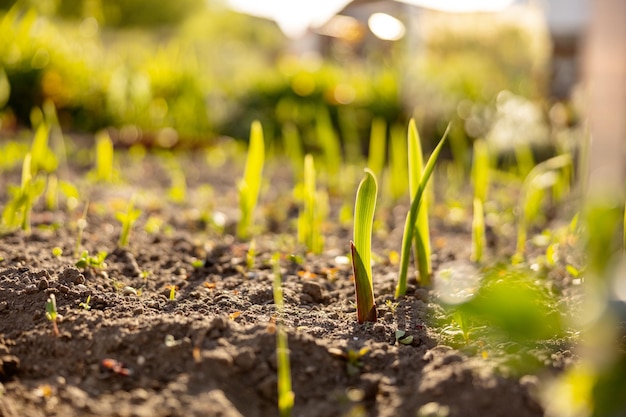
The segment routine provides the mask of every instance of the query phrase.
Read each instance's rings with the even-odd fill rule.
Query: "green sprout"
[[[134,204],[135,196],[132,196],[128,204],[126,212],[120,212],[116,213],[117,220],[121,222],[122,228],[119,239],[118,244],[119,248],[123,248],[128,246],[132,226],[140,216],[141,212],[140,210],[134,208]]]
[[[169,288],[170,290],[168,299],[170,300],[168,301],[175,301],[176,293],[176,286],[174,285],[170,285]]]
[[[313,155],[307,154],[304,159],[304,177],[303,198],[304,206],[299,215],[297,223],[298,227],[298,241],[306,245],[307,249],[313,253],[322,253],[324,242],[321,231],[322,225],[327,212],[327,197],[325,193],[321,192],[316,189],[316,174]]]
[[[415,260],[417,268],[419,272],[419,282],[424,286],[429,286],[432,273],[430,236],[428,218],[428,204],[426,195],[421,196],[422,201],[418,210],[415,226],[416,230],[414,234],[415,244]],[[409,180],[409,187],[411,196],[415,195],[420,185],[421,180],[424,176],[423,155],[420,137],[414,119],[410,119],[408,130],[408,158]]]
[[[450,123],[439,143],[433,151],[424,168],[419,185],[412,200],[410,208],[406,218],[405,226],[402,243],[402,250],[400,262],[400,269],[398,283],[396,287],[395,296],[397,298],[406,294],[407,285],[408,265],[410,256],[411,244],[413,240],[414,231],[418,215],[418,211],[423,200],[422,198],[427,184],[433,171],[436,162],[450,129]]]
[[[84,250],[81,254],[80,258],[75,264],[76,267],[81,268],[101,269],[106,268],[105,260],[108,254],[104,251],[99,251],[96,255],[90,256],[88,251]]]
[[[280,254],[276,253],[272,256],[273,273],[274,277],[273,286],[273,294],[276,307],[277,316],[276,323],[276,352],[278,379],[277,387],[278,389],[278,405],[280,417],[290,417],[294,402],[294,394],[292,390],[291,375],[289,357],[288,341],[282,320],[284,312],[284,305],[282,285],[282,277],[280,269]]]
[[[357,192],[354,216],[354,240],[350,241],[357,303],[357,319],[359,323],[370,322],[377,322],[377,313],[374,301],[371,260],[371,238],[377,195],[377,182],[374,174],[370,169],[365,168],[365,177],[361,180]]]
[[[484,207],[488,191],[489,181],[489,153],[487,145],[484,140],[476,140],[474,143],[474,154],[472,170],[472,179],[474,190],[472,232],[472,244],[471,261],[481,263],[486,240],[485,233],[485,226]]]
[[[239,202],[241,213],[241,218],[237,227],[237,234],[240,239],[246,239],[250,236],[254,210],[257,203],[261,185],[262,174],[265,156],[265,149],[262,126],[259,121],[254,121],[251,126],[251,130],[248,153],[243,177],[238,184],[239,192]]]
[[[253,238],[250,242],[248,249],[246,253],[246,265],[248,270],[252,270],[253,269],[255,265],[256,251],[256,244],[254,239]]]
[[[535,166],[529,173],[523,183],[519,203],[517,229],[517,239],[516,252],[513,258],[514,262],[519,262],[523,260],[524,256],[527,237],[527,229],[529,224],[536,214],[540,209],[544,194],[545,189],[552,187],[559,181],[559,177],[558,172],[572,165],[572,157],[568,154],[563,154],[551,158]]]
[[[52,322],[54,335],[57,337],[59,336],[59,332],[57,324],[57,320],[59,317],[56,304],[56,299],[54,294],[50,294],[47,300],[46,305],[46,311],[45,315],[48,320]]]
[[[91,297],[89,294],[85,302],[83,302],[79,303],[79,307],[83,308],[84,310],[88,311],[91,309],[90,302]]]
[[[62,248],[57,246],[58,247],[54,247],[51,252],[54,257],[59,257],[63,254],[63,250]]]

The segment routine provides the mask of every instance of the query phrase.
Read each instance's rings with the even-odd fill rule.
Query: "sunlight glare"
[[[401,39],[405,33],[405,26],[401,21],[392,16],[385,13],[373,13],[368,20],[368,26],[374,35],[383,40],[395,41]]]

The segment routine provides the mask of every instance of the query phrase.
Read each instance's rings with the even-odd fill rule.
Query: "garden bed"
[[[398,268],[394,253],[400,250],[407,203],[381,203],[375,214],[380,223],[373,237],[375,297],[379,320],[375,323],[357,324],[351,266],[347,257],[352,228],[336,220],[344,198],[331,196],[331,213],[325,226],[325,246],[322,254],[307,254],[295,241],[296,206],[292,201],[293,178],[285,163],[273,162],[267,168],[257,216],[263,231],[254,238],[254,246],[233,236],[238,215],[236,183],[242,172],[241,159],[230,159],[224,165],[210,167],[202,153],[181,156],[188,189],[184,202],[176,204],[166,198],[171,179],[162,158],[151,156],[136,161],[127,155],[118,183],[89,185],[76,208],[50,211],[36,205],[31,234],[16,230],[0,238],[0,376],[0,417],[65,416],[277,416],[276,311],[272,291],[273,273],[272,256],[279,252],[285,303],[283,319],[288,336],[296,416],[543,416],[539,395],[541,383],[574,361],[571,339],[560,333],[557,337],[522,343],[490,339],[478,326],[467,341],[455,329],[450,310],[440,301],[437,290],[410,283],[407,296],[393,300]],[[431,221],[434,273],[449,268],[470,271],[478,268],[470,262],[471,208],[461,207],[467,216],[452,221],[449,210],[436,205]],[[561,263],[542,275],[542,285],[558,296],[553,307],[571,313],[579,292]],[[113,213],[123,211],[132,194],[142,214],[133,228],[128,248],[118,246],[121,227]],[[106,267],[76,267],[77,226],[85,212],[87,222],[79,249],[90,253],[107,252]],[[487,250],[492,265],[513,255],[515,236],[496,232]],[[46,317],[46,301],[54,293],[60,316],[57,337]],[[72,166],[67,174],[70,181],[84,181],[84,167]],[[19,182],[19,169],[2,176],[2,188]],[[397,329],[414,338],[408,343],[397,340]],[[552,224],[561,226],[565,217],[556,215]]]

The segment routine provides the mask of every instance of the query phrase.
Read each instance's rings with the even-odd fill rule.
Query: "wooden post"
[[[588,199],[596,199],[624,202],[626,165],[626,18],[626,0],[594,0],[589,2],[591,9],[591,18],[587,39],[584,71],[588,97],[586,104],[588,113],[591,138],[589,153],[587,195]]]

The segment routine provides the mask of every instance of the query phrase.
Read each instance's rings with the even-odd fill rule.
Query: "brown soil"
[[[562,341],[507,352],[476,339],[469,347],[441,332],[448,315],[432,291],[411,285],[408,295],[391,305],[398,267],[389,261],[389,251],[399,251],[406,207],[380,207],[378,215],[387,223],[374,237],[375,255],[374,280],[379,319],[376,324],[356,324],[351,267],[344,263],[351,232],[347,227],[329,224],[325,252],[297,262],[286,255],[303,252],[294,244],[289,173],[270,167],[258,217],[269,230],[257,236],[254,266],[249,269],[245,261],[249,245],[231,237],[236,216],[236,180],[242,168],[238,163],[210,169],[198,154],[183,164],[189,186],[188,204],[178,205],[166,202],[165,195],[169,180],[162,161],[151,159],[129,165],[123,172],[124,184],[84,187],[90,203],[82,247],[92,253],[107,250],[106,269],[79,269],[75,267],[76,225],[83,209],[48,212],[38,205],[33,216],[33,233],[14,232],[0,238],[0,417],[79,416],[277,416],[275,337],[276,313],[272,290],[271,254],[280,251],[285,301],[284,320],[288,336],[295,403],[293,416],[540,416],[544,413],[535,396],[541,376],[559,371],[570,359],[569,346]],[[448,262],[468,263],[470,232],[467,223],[460,226],[433,219],[434,269]],[[113,216],[140,186],[137,202],[144,213],[134,227],[128,249],[117,248],[120,226]],[[55,294],[60,315],[58,337],[44,314],[48,295]],[[225,231],[221,234],[201,214],[217,209],[227,216]],[[150,215],[165,221],[158,233],[147,233],[144,227]],[[346,353],[368,348],[357,367],[347,363]],[[509,364],[530,356],[541,365],[521,370]],[[396,342],[395,330],[405,330],[414,340],[407,345]],[[510,243],[499,242],[489,253],[510,251]],[[20,181],[16,175],[4,175],[1,186]],[[55,246],[64,249],[61,257],[52,256]],[[175,300],[169,300],[171,285],[176,285]],[[79,306],[89,295],[90,310]],[[212,194],[202,189],[201,184],[211,184]],[[195,260],[203,260],[203,266],[192,267]],[[336,218],[337,203],[330,218]]]

